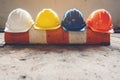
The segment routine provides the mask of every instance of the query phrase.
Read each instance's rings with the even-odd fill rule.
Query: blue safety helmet
[[[71,9],[67,11],[63,17],[61,24],[64,30],[69,31],[85,31],[86,27],[85,21],[84,21],[82,13],[78,10],[74,8],[75,9]]]

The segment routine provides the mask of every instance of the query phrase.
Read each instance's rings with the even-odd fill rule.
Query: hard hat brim
[[[86,30],[86,26],[85,25],[82,29],[78,30],[69,30],[64,27],[62,27],[65,31],[69,31],[80,32],[84,32]]]
[[[4,31],[6,32],[17,33],[26,32],[33,26],[26,28],[27,29],[19,30],[12,30],[6,27],[5,27]]]
[[[34,28],[40,30],[50,30],[59,29],[57,28],[61,27],[61,25],[55,26],[57,27],[45,28],[39,27],[35,25],[33,25]]]
[[[103,31],[95,29],[91,27],[88,27],[92,29],[91,30],[95,32],[106,33],[114,33],[114,32],[113,28],[107,31]]]

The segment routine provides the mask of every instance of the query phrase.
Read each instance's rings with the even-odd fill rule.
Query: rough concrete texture
[[[90,45],[70,46],[50,45],[25,45],[23,46],[7,45],[3,48],[0,48],[0,80],[120,80],[120,34],[112,34],[111,37],[111,44],[110,46]]]

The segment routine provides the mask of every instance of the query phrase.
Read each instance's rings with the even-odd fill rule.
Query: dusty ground
[[[111,45],[109,46],[88,45],[74,46],[64,46],[48,45],[50,46],[45,45],[23,46],[11,46],[7,45],[3,48],[0,48],[0,80],[120,80],[120,34],[112,34],[111,37]],[[1,37],[3,36],[1,33]]]

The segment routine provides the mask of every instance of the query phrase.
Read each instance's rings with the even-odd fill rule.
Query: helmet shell
[[[35,24],[34,28],[35,26],[35,29],[45,30],[49,30],[56,29],[60,27],[60,20],[57,14],[51,9],[43,9],[43,10],[39,12],[36,18]]]
[[[67,11],[63,17],[62,22],[61,24],[64,30],[69,31],[84,31],[86,27],[85,20],[84,22],[83,15],[79,10],[75,9],[71,9]]]
[[[108,33],[112,31],[113,31],[113,26],[111,16],[109,12],[104,9],[100,9],[98,10],[97,10],[91,13],[89,17],[88,17],[86,22],[87,26],[91,28],[93,31],[97,32]]]
[[[5,32],[16,32],[14,33],[18,32],[16,33],[21,32],[25,32],[29,30],[32,26],[34,23],[34,22],[31,16],[27,11],[20,8],[18,8],[14,10],[9,14],[5,27]]]

